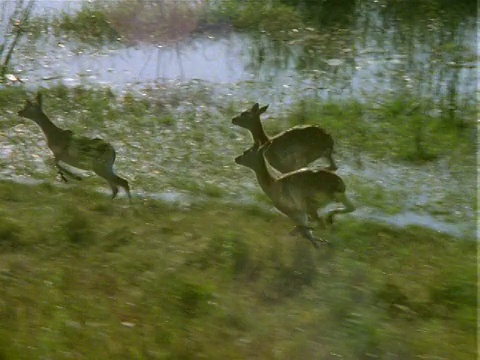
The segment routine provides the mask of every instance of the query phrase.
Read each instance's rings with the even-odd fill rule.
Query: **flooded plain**
[[[473,15],[458,21],[448,18],[421,18],[405,24],[398,14],[385,13],[380,2],[359,2],[353,12],[353,19],[343,26],[325,28],[323,33],[309,26],[286,28],[284,36],[274,36],[261,29],[254,32],[240,32],[229,26],[192,31],[173,44],[157,41],[126,44],[120,40],[96,46],[85,43],[68,34],[57,36],[48,30],[36,37],[26,36],[14,55],[12,72],[24,82],[8,86],[23,86],[32,91],[42,87],[53,88],[62,85],[71,88],[106,89],[118,97],[133,94],[133,100],[152,104],[138,120],[133,113],[120,118],[104,118],[100,127],[78,106],[56,104],[54,111],[48,111],[53,98],[45,100],[46,111],[56,123],[91,136],[100,136],[114,143],[118,153],[117,170],[131,181],[137,199],[148,197],[185,204],[214,197],[224,199],[227,204],[235,202],[255,203],[270,211],[271,207],[261,196],[252,173],[235,165],[232,159],[250,145],[249,135],[231,124],[231,117],[256,102],[271,104],[264,123],[270,134],[279,128],[278,120],[290,113],[293,105],[305,99],[316,102],[355,100],[372,109],[381,102],[380,97],[407,94],[452,107],[461,115],[462,107],[475,105],[477,87],[476,21]],[[346,179],[349,191],[360,209],[354,215],[402,226],[417,225],[460,236],[475,236],[475,154],[456,162],[454,148],[447,157],[420,164],[397,162],[364,154],[360,165],[355,152],[360,144],[350,144],[348,139],[338,139],[337,156],[340,166],[338,173]],[[36,126],[14,116],[22,104],[12,104],[4,109],[9,126],[2,129],[0,140],[0,176],[15,181],[54,181],[54,173],[44,139]],[[41,1],[36,4],[34,15],[51,17],[63,11],[73,14],[82,8],[82,2]],[[170,123],[158,121],[159,115],[170,113]],[[100,181],[87,179],[83,183],[91,182],[103,189]],[[124,105],[110,104],[107,108],[119,108]]]

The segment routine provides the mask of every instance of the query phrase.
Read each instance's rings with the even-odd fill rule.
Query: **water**
[[[455,224],[439,220],[432,216],[427,214],[420,214],[409,211],[393,215],[387,215],[371,209],[358,209],[353,216],[360,218],[379,222],[401,228],[412,226],[418,226],[430,229],[442,233],[457,237],[470,236],[475,236],[475,232],[470,227],[463,224]]]
[[[407,211],[392,215],[385,214],[373,208],[360,207],[354,213],[348,214],[344,221],[348,221],[348,217],[358,218],[390,225],[399,228],[404,228],[412,226],[419,226],[453,236],[461,238],[466,236],[469,237],[475,236],[474,229],[465,223],[455,224],[439,220],[433,216],[428,214],[421,214],[410,211]],[[131,192],[134,202],[143,201],[149,199],[163,202],[172,206],[183,208],[187,208],[194,204],[198,204],[209,199],[203,198],[172,190],[156,193],[139,190]],[[274,212],[282,216],[276,209],[269,205],[261,204],[251,196],[240,195],[234,198],[224,198],[225,205],[236,204],[251,206],[256,206],[267,212]],[[35,186],[45,183],[45,181],[25,176],[13,176],[9,179],[20,184]],[[105,187],[98,187],[93,190],[107,197],[111,196],[110,190]],[[66,188],[72,186],[77,186],[74,184],[55,183],[54,186],[58,186]],[[124,193],[120,192],[117,198],[127,198]]]
[[[307,41],[314,33],[312,28],[289,29],[298,35],[294,41],[275,40],[262,33],[242,34],[227,30],[208,32],[204,34],[186,33],[182,40],[170,45],[160,40],[156,43],[127,46],[120,43],[96,47],[87,46],[72,39],[60,39],[50,36],[43,37],[34,43],[26,44],[23,52],[18,52],[15,62],[15,72],[21,75],[28,84],[45,85],[61,82],[71,85],[83,83],[104,84],[118,90],[175,79],[185,82],[196,79],[219,85],[253,82],[258,91],[268,89],[272,100],[289,102],[289,90],[319,97],[370,98],[375,94],[394,93],[399,91],[440,98],[454,89],[458,101],[475,101],[471,95],[476,91],[476,25],[474,16],[455,22],[444,19],[422,19],[406,25],[393,14],[383,13],[381,7],[360,2],[353,21],[347,28],[325,28],[326,34],[316,35],[312,41]],[[36,13],[50,15],[60,10],[72,12],[81,7],[81,2],[42,1],[37,4]]]
[[[196,101],[197,112],[201,113],[204,106],[218,106],[225,97],[273,104],[270,114],[281,111],[300,98],[310,96],[320,99],[352,99],[372,101],[379,95],[405,93],[433,99],[438,102],[451,101],[461,106],[475,101],[476,84],[476,21],[473,14],[464,14],[457,20],[458,14],[444,13],[445,18],[420,17],[407,23],[399,14],[387,12],[373,2],[359,1],[343,26],[325,26],[318,37],[310,27],[287,30],[298,35],[297,40],[287,41],[273,39],[262,32],[240,33],[231,30],[192,32],[174,44],[158,43],[131,46],[121,43],[96,46],[87,45],[68,37],[58,38],[47,34],[34,41],[27,39],[14,54],[13,71],[30,90],[60,83],[68,85],[107,86],[117,92],[133,91],[143,95],[149,87],[160,93],[187,88],[206,92],[201,101]],[[475,231],[475,214],[470,201],[473,185],[459,181],[448,168],[438,163],[421,167],[369,163],[364,169],[354,168],[347,156],[342,162],[340,173],[363,185],[373,183],[385,188],[387,206],[394,207],[398,201],[398,211],[392,214],[368,207],[368,199],[356,199],[366,203],[355,215],[402,226],[416,224],[455,235],[466,234],[470,237]],[[185,141],[185,152],[174,152],[179,137],[162,129],[145,130],[141,136],[160,136],[151,147],[151,152],[163,154],[161,159],[143,153],[141,137],[130,134],[123,136],[124,144],[115,144],[121,160],[117,163],[120,171],[125,173],[129,167],[137,169],[128,180],[137,180],[134,194],[140,198],[152,198],[175,203],[187,203],[191,201],[186,194],[165,188],[176,181],[168,172],[197,178],[203,191],[211,173],[217,175],[214,165],[204,173],[193,165],[204,165],[202,149]],[[0,160],[9,164],[0,168],[0,176],[17,181],[33,181],[38,174],[46,178],[53,170],[43,161],[50,156],[40,135],[31,136],[38,130],[18,124],[2,141]],[[258,196],[258,188],[249,173],[225,165],[233,158],[233,150],[228,147],[227,154],[217,161],[226,167],[220,185],[228,194],[231,188],[240,186],[248,198]],[[71,13],[81,8],[82,2],[38,1],[34,14],[51,16],[61,10]],[[205,141],[226,147],[232,141],[221,139],[223,132],[211,128]],[[180,128],[187,132],[192,126],[182,118]],[[191,167],[187,170],[181,160],[190,156]],[[455,198],[454,205],[444,209],[448,197]],[[119,130],[110,125],[111,138],[115,139]],[[239,195],[225,195],[225,201],[234,201]],[[141,187],[141,179],[148,180],[152,186]],[[28,167],[18,168],[17,163],[29,163]],[[182,105],[189,100],[187,90]],[[124,159],[127,152],[131,159]],[[141,164],[133,160],[141,158]]]

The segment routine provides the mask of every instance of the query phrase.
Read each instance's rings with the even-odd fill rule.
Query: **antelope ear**
[[[267,105],[262,107],[261,107],[258,112],[259,115],[262,114],[268,109],[269,105]]]
[[[42,107],[42,93],[40,92],[38,92],[36,98],[37,105],[40,107]]]
[[[256,113],[257,112],[259,111],[259,105],[260,104],[256,103],[252,106],[251,110]]]

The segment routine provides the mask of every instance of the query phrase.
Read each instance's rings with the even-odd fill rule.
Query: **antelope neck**
[[[262,153],[258,155],[262,157],[262,158],[258,165],[255,169],[255,173],[259,184],[263,191],[268,194],[270,191],[271,186],[275,180],[275,179],[270,172]]]
[[[63,132],[63,130],[52,123],[48,117],[43,113],[41,113],[33,119],[32,120],[38,124],[41,128],[44,133],[47,137],[47,138],[50,136],[54,136]]]
[[[266,134],[260,121],[259,119],[258,125],[254,126],[251,130],[252,134],[253,137],[256,142],[258,141],[262,145],[268,142],[270,140],[269,139]]]

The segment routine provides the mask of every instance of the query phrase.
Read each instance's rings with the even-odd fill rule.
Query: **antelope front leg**
[[[321,238],[316,238],[313,233],[312,228],[308,224],[308,215],[305,213],[298,213],[293,211],[288,214],[291,219],[297,224],[294,228],[290,233],[290,235],[295,235],[299,234],[303,237],[307,239],[312,243],[315,248],[318,248],[318,243],[321,242],[325,243],[328,242]]]

